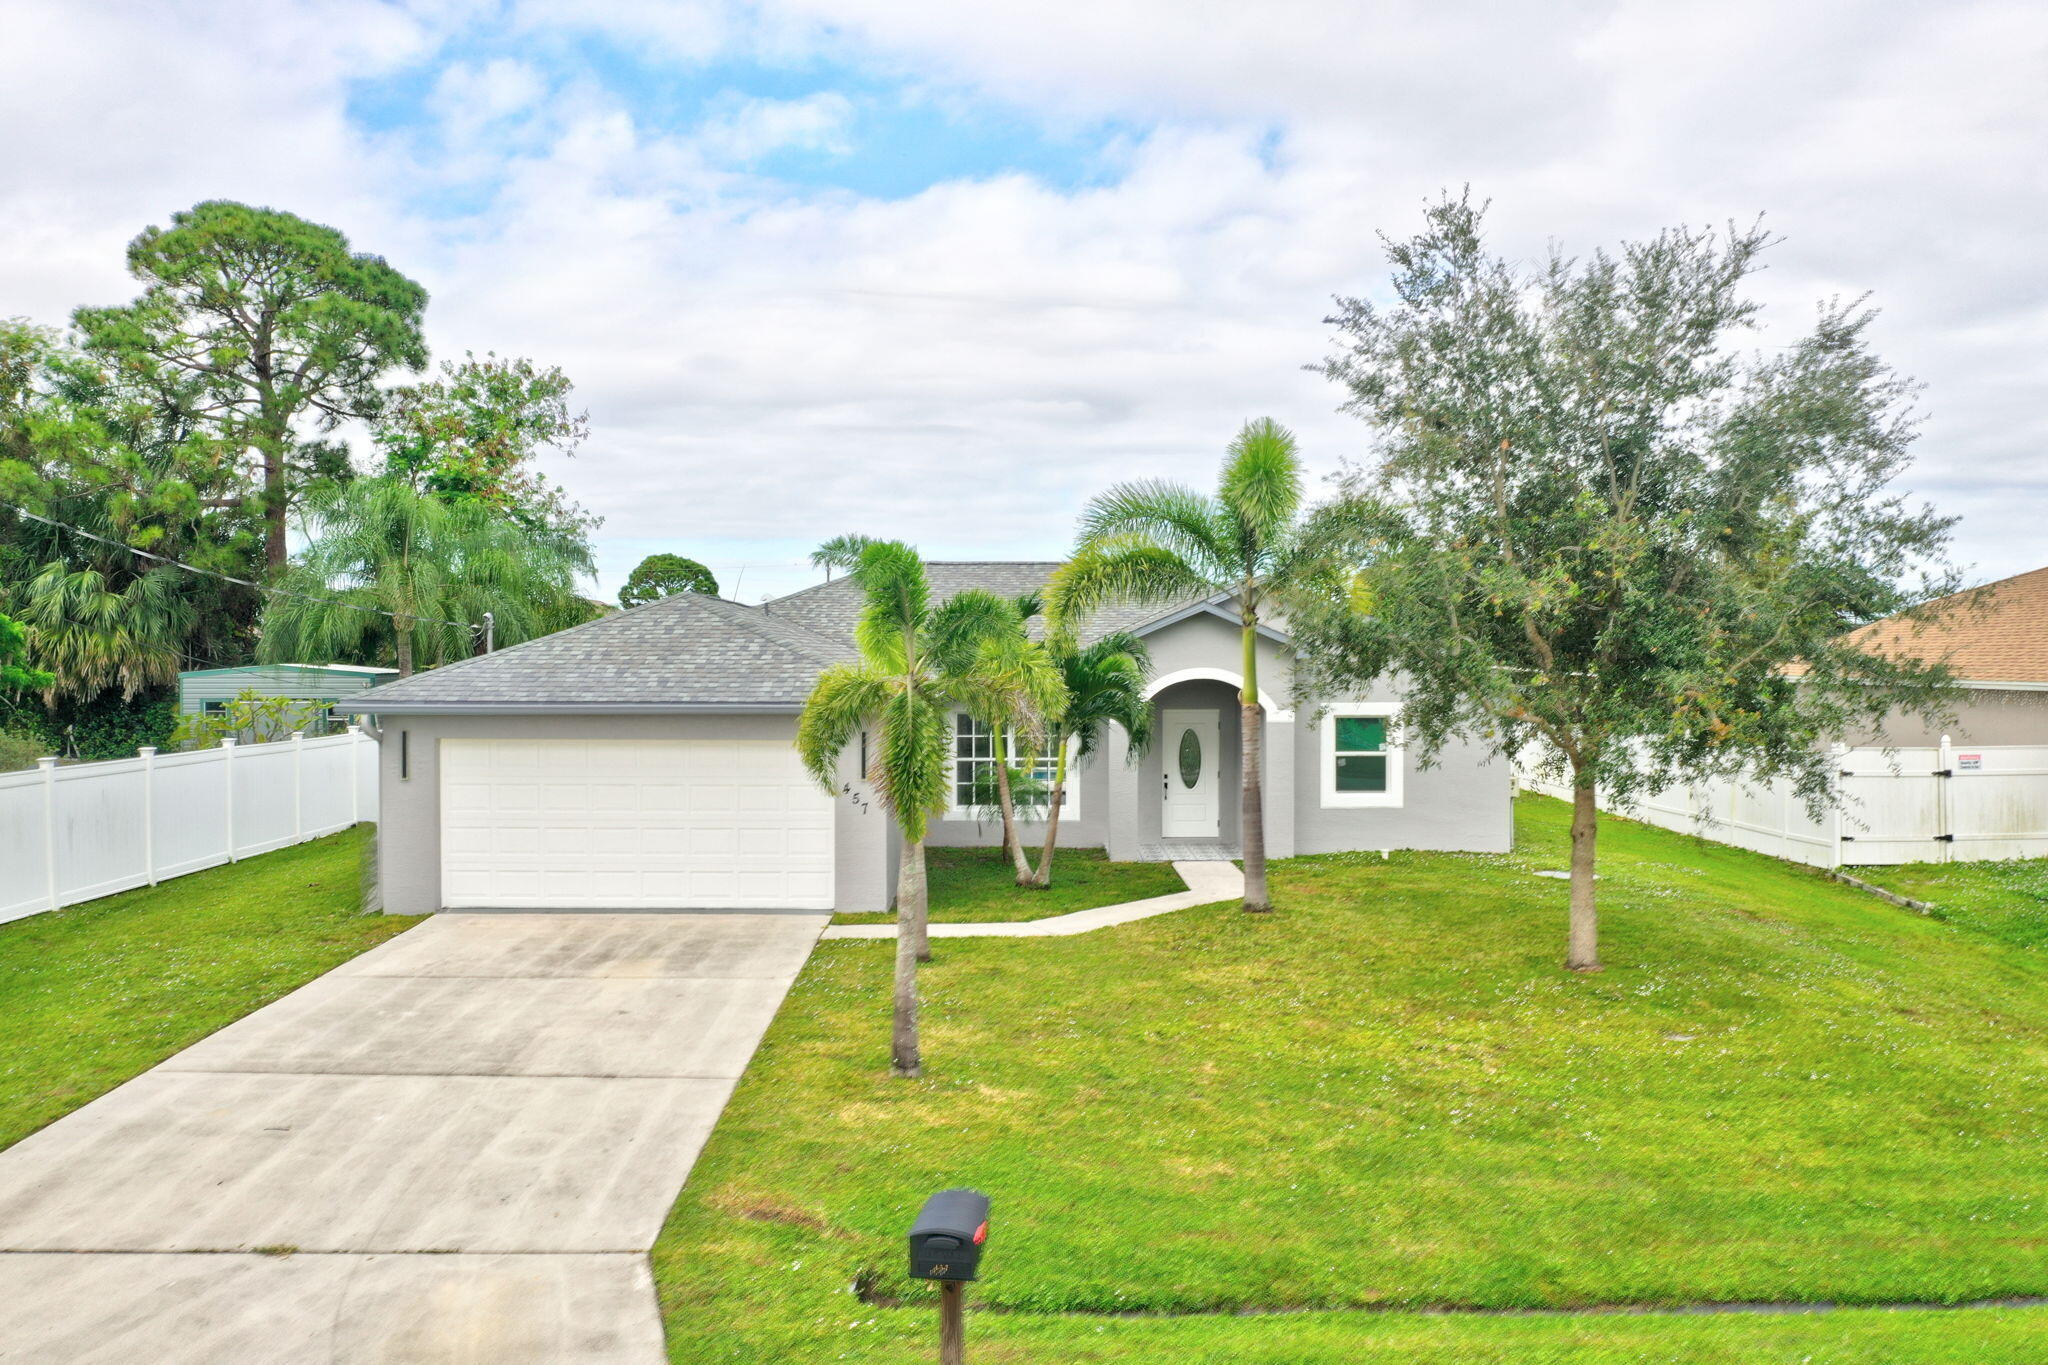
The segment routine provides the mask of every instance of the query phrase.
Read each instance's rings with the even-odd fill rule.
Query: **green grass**
[[[1111,863],[1102,850],[1089,848],[1059,849],[1054,862],[1052,885],[1040,891],[1016,887],[1013,869],[998,848],[928,848],[927,853],[931,921],[949,923],[1031,920],[1184,891],[1186,887],[1170,863]],[[888,923],[894,921],[894,912],[856,913],[835,915],[834,923]]]
[[[1959,928],[2016,946],[2034,948],[2048,945],[2048,859],[1933,864],[1929,863],[1846,869],[1861,880],[1936,906],[1939,918]]]
[[[416,918],[363,914],[360,910],[361,864],[369,828],[361,828],[229,865],[0,926],[0,1148],[6,1147],[205,1036],[417,922]]]
[[[824,943],[797,984],[672,1214],[654,1255],[674,1360],[921,1360],[930,1353],[930,1290],[902,1276],[902,1232],[924,1194],[965,1182],[996,1199],[988,1275],[973,1291],[977,1362],[1948,1361],[2038,1361],[2048,1312],[2017,1309],[1798,1316],[1424,1317],[1414,1307],[1522,1308],[1753,1301],[1948,1302],[2048,1292],[2048,959],[1954,931],[1789,864],[1629,822],[1608,821],[1602,845],[1605,974],[1583,978],[1560,971],[1566,886],[1531,874],[1564,861],[1565,808],[1539,797],[1522,802],[1517,855],[1330,855],[1274,865],[1275,915],[1208,907],[1071,939],[942,941],[926,976],[926,1080],[886,1077],[888,944]],[[908,1307],[875,1306],[850,1292],[856,1279]]]

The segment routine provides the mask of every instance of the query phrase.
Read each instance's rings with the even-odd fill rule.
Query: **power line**
[[[197,566],[139,549],[116,540],[34,513],[15,505],[4,505],[22,516],[151,561],[248,588],[275,596],[331,605],[362,613],[385,616],[395,622],[401,618],[397,613],[331,598],[282,589]],[[406,618],[417,624],[443,624],[478,634],[483,629],[476,624],[416,616]]]

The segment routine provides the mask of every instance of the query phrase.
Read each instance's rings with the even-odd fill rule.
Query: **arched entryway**
[[[1148,691],[1154,707],[1154,741],[1140,761],[1137,784],[1137,837],[1144,856],[1151,858],[1237,856],[1241,843],[1240,815],[1242,737],[1240,676],[1218,669],[1188,669],[1155,678]],[[1260,702],[1270,722],[1276,711],[1271,697],[1262,693]]]

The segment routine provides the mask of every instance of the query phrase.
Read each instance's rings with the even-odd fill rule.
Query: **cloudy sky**
[[[333,224],[427,285],[436,353],[494,349],[565,367],[593,415],[593,439],[559,476],[604,522],[599,545],[607,592],[642,554],[666,548],[704,559],[746,601],[811,580],[801,559],[820,538],[849,530],[909,537],[936,558],[1057,556],[1082,498],[1111,479],[1162,473],[1206,482],[1231,431],[1265,413],[1294,425],[1319,470],[1368,450],[1329,384],[1300,368],[1325,354],[1328,296],[1378,291],[1386,269],[1375,233],[1412,231],[1424,199],[1460,183],[1493,200],[1496,241],[1516,254],[1763,214],[1786,239],[1757,283],[1777,328],[1798,328],[1825,295],[1874,295],[1883,352],[1928,386],[1914,490],[1962,516],[1958,557],[1987,577],[2048,563],[2048,94],[2048,8],[2036,3],[1347,3],[1342,0],[1040,0],[1003,6],[917,0],[512,0],[0,1],[0,311],[60,324],[73,306],[129,298],[121,246],[142,227],[206,197],[262,202]]]

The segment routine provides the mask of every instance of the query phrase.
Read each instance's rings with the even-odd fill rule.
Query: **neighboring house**
[[[851,631],[862,605],[857,589],[841,578],[754,607],[689,592],[377,688],[361,700],[381,718],[380,874],[385,909],[401,914],[462,907],[775,907],[880,910],[891,904],[898,839],[864,779],[866,736],[841,758],[838,792],[828,796],[805,775],[793,745],[798,714],[820,669],[853,656]],[[1451,747],[1427,770],[1398,746],[1399,693],[1389,689],[1325,701],[1312,713],[1291,708],[1288,639],[1268,628],[1259,643],[1266,740],[1267,845],[1271,856],[1363,849],[1507,850],[1511,841],[1510,770],[1478,747]],[[1117,860],[1232,854],[1238,842],[1240,627],[1225,598],[1161,608],[1117,608],[1098,614],[1090,630],[1134,629],[1152,650],[1151,695],[1160,720],[1151,749],[1130,763],[1121,730],[1076,771],[1061,827],[1062,844],[1103,847]],[[977,766],[991,762],[989,736],[966,715],[955,716],[954,806],[930,827],[933,844],[993,844],[1000,833],[967,807]],[[1056,563],[930,563],[927,571],[936,596],[978,587],[1008,596],[1042,587]]]
[[[1960,687],[1951,718],[1935,724],[1896,710],[1879,730],[1840,735],[1833,807],[1816,815],[1784,778],[1766,781],[1720,778],[1678,784],[1618,809],[1631,816],[1751,849],[1824,867],[2048,857],[2048,568],[1987,584],[1981,597],[1963,594],[1929,603],[1938,611],[1928,622],[1892,616],[1857,629],[1846,638],[1875,654],[1946,664]],[[1565,786],[1528,766],[1524,779],[1536,790],[1567,797]]]
[[[1874,652],[1946,664],[1963,690],[1952,722],[1931,726],[1914,716],[1893,716],[1881,734],[1853,737],[1852,744],[1876,743],[1904,747],[1937,745],[1945,733],[1955,744],[1985,746],[2048,745],[2048,567],[1988,584],[1981,600],[1941,599],[1931,605],[1951,604],[1952,610],[1927,624],[1896,617],[1874,622],[1852,633],[1849,639]]]
[[[318,702],[331,706],[347,702],[371,687],[397,677],[396,669],[336,664],[254,664],[243,666],[183,671],[179,676],[179,711],[184,714],[219,711],[246,690],[261,696]]]

